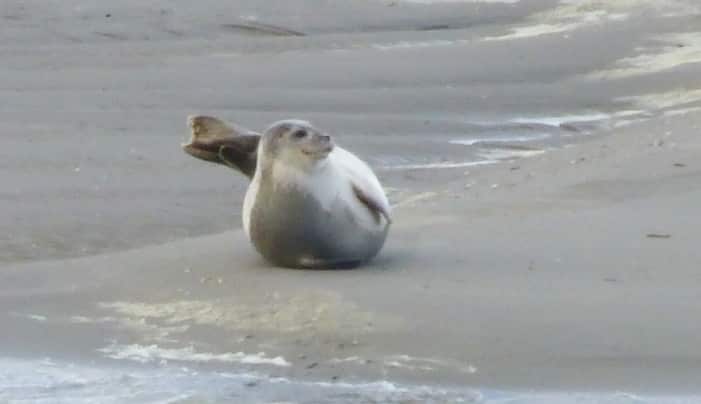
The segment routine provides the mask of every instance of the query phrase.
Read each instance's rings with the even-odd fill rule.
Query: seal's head
[[[323,162],[335,146],[330,136],[323,133],[306,121],[296,120],[285,120],[277,122],[268,128],[263,135],[259,152],[260,156],[302,169],[309,169]]]

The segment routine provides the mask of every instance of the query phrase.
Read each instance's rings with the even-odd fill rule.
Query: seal
[[[330,268],[353,267],[372,259],[383,246],[391,223],[389,203],[377,178],[368,165],[353,154],[335,145],[332,139],[304,120],[284,120],[271,125],[261,136],[257,151],[257,162],[255,172],[244,199],[243,214],[243,228],[260,255],[275,265],[298,268]]]
[[[349,151],[335,145],[331,138],[305,121],[295,120],[279,121],[268,128],[262,135],[236,125],[230,126],[219,119],[207,116],[192,116],[187,119],[191,130],[191,141],[182,145],[185,152],[197,158],[230,167],[252,179],[243,202],[243,229],[258,252],[269,261],[280,266],[299,268],[344,268],[357,266],[373,258],[383,246],[391,223],[389,203],[379,181],[369,166]]]

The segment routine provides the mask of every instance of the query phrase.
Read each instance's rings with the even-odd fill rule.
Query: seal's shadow
[[[328,273],[336,271],[340,272],[357,271],[393,271],[401,269],[407,263],[411,262],[411,253],[407,250],[403,250],[392,248],[385,252],[382,252],[371,261],[359,264],[345,264],[329,267],[307,268],[298,268],[277,266],[270,263],[260,256],[256,260],[256,267],[259,269],[265,269],[273,271],[292,271],[315,272],[321,272]]]

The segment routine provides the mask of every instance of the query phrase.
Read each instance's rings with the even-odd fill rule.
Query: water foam
[[[524,136],[513,135],[509,135],[490,137],[478,137],[466,139],[458,139],[450,140],[449,143],[452,144],[467,146],[472,146],[480,144],[489,143],[524,143],[546,139],[551,137],[551,135],[546,133],[541,133],[537,134]]]
[[[199,352],[192,346],[181,348],[163,348],[155,344],[151,345],[145,345],[133,344],[125,345],[113,344],[107,347],[97,350],[112,359],[126,359],[142,363],[158,362],[171,360],[175,361],[194,362],[220,362],[235,363],[249,365],[269,365],[286,367],[292,365],[281,356],[273,357],[267,357],[263,351],[255,354],[247,354],[242,352],[230,353],[218,353]]]
[[[459,162],[449,161],[426,163],[409,164],[395,165],[380,167],[381,169],[390,171],[399,170],[443,169],[456,168],[460,168],[493,164],[499,162],[494,160],[479,160],[477,161],[469,161]]]

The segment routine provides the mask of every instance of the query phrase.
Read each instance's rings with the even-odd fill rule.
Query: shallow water
[[[408,402],[439,403],[525,404],[529,403],[558,404],[576,403],[581,404],[678,404],[699,402],[701,396],[643,396],[619,392],[576,393],[507,391],[473,388],[455,388],[401,384],[383,380],[377,381],[304,381],[270,377],[260,374],[204,371],[182,366],[140,367],[99,367],[57,362],[47,359],[30,361],[26,360],[0,359],[0,401],[11,403],[196,403],[316,403],[320,402],[337,404],[352,403],[404,403]]]

